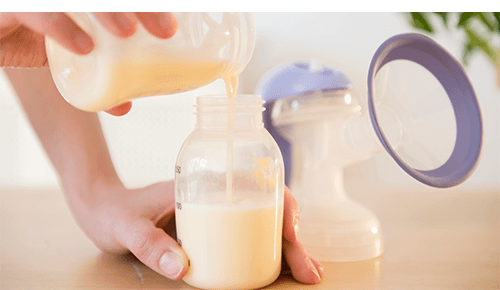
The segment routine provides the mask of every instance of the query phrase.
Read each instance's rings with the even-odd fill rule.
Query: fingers
[[[106,12],[102,12],[98,13],[93,13],[102,26],[103,26],[110,32],[119,37],[125,38],[131,36],[136,32],[139,21],[143,25],[148,32],[157,37],[165,39],[174,35],[177,30],[177,23],[172,13],[164,12],[151,13],[141,12],[131,13],[133,12],[118,12],[114,13]]]
[[[149,219],[159,228],[163,227],[173,219],[175,215],[175,187],[173,179],[172,181],[156,183],[141,189],[137,189],[135,194],[138,198],[133,200],[131,206],[135,206],[139,203],[145,205],[141,208],[144,210],[142,217]]]
[[[324,269],[322,265],[317,261],[311,258],[306,252],[304,248],[298,241],[292,242],[287,241],[283,240],[283,252],[286,260],[291,270],[293,277],[299,282],[306,284],[316,284],[320,282],[322,274]]]
[[[322,278],[324,271],[324,266],[317,260],[311,257],[310,258],[317,270],[321,278]]]
[[[47,57],[45,51],[45,43],[43,35],[34,32],[28,28],[20,24],[19,24],[15,30],[8,33],[8,35],[0,35],[0,67],[39,67],[48,66]]]
[[[172,13],[165,12],[153,13],[149,13],[137,12],[134,14],[148,32],[157,37],[164,39],[169,38],[173,36],[177,30],[177,23]]]
[[[103,27],[116,36],[124,38],[128,37],[132,35],[136,32],[138,26],[138,22],[136,18],[132,12],[101,12],[97,13],[92,13]]]
[[[126,102],[116,106],[109,109],[105,110],[105,112],[111,115],[118,116],[122,116],[126,114],[130,111],[132,106],[132,102],[128,101],[129,102]]]
[[[5,14],[6,20],[2,20],[0,23],[2,35],[12,31],[21,24],[34,31],[40,34],[48,36],[67,49],[77,54],[84,55],[90,53],[95,46],[90,36],[83,31],[69,16],[61,12],[28,13],[22,12],[21,13]],[[165,39],[174,35],[177,30],[177,23],[174,16],[170,13],[165,12],[159,13],[135,13],[129,12],[123,13],[120,12],[116,13],[93,13],[102,26],[115,35],[119,37],[128,37],[135,33],[139,22],[153,35],[160,38]]]
[[[93,49],[94,45],[92,39],[77,25],[71,20],[71,18],[64,13],[56,12],[46,12],[44,13],[16,13],[15,16],[20,23],[34,31],[48,36],[70,51],[82,55],[89,53]]]
[[[147,266],[166,277],[175,280],[181,279],[187,273],[187,258],[184,252],[174,239],[167,234],[164,230],[158,228],[161,224],[165,224],[164,220],[168,220],[168,217],[172,218],[174,214],[174,186],[173,181],[154,184],[144,188],[134,190],[132,197],[128,202],[127,208],[140,208],[140,215],[128,214],[122,219],[122,223],[118,223],[115,227],[114,235],[121,246],[128,249],[140,260]]]
[[[176,242],[161,229],[155,227],[152,221],[146,219],[142,219],[135,222],[123,231],[118,234],[118,239],[122,242],[124,247],[126,247],[140,260],[146,265],[157,272],[166,277],[173,280],[181,279],[187,273],[187,258],[184,252]]]
[[[299,226],[299,207],[297,202],[287,187],[285,185],[284,203],[284,207],[283,234],[284,238],[290,242],[296,242]]]
[[[287,187],[285,185],[284,208],[284,217],[283,234],[284,238],[283,243],[283,251],[285,258],[294,278],[301,283],[310,284],[316,284],[320,282],[324,269],[323,265],[318,261],[309,256],[302,245],[297,239],[299,223],[299,207],[297,202]]]
[[[17,29],[18,29],[21,24],[22,23],[19,23],[15,17],[15,13],[6,12],[2,12],[0,16],[0,40],[6,37],[11,33]]]

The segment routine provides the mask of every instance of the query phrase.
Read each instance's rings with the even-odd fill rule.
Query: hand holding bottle
[[[20,12],[1,12],[0,17],[0,67],[39,67],[48,66],[48,62],[45,47],[45,36],[49,36],[65,48],[77,54],[84,55],[90,53],[94,47],[93,39],[79,27],[67,14],[59,12],[30,13]],[[96,18],[109,32],[118,37],[125,38],[134,34],[138,27],[139,23],[149,32],[156,37],[165,39],[174,35],[177,29],[177,22],[171,13],[158,13],[106,12],[104,13],[93,13]],[[127,114],[131,107],[131,103],[127,102],[105,111],[116,116]]]

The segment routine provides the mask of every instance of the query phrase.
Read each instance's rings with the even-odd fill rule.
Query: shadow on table
[[[152,270],[141,262],[132,254],[120,254],[102,253],[96,257],[85,262],[80,271],[80,275],[75,282],[75,288],[106,289],[152,289],[193,289],[181,280],[174,281],[164,277]]]
[[[322,262],[325,267],[322,281],[317,285],[306,285],[300,284],[295,281],[290,273],[284,273],[274,283],[263,289],[319,289],[327,289],[331,290],[338,289],[378,289],[379,287],[383,261],[383,256],[372,259],[363,261],[338,263],[328,262]]]
[[[194,289],[181,280],[174,281],[164,277],[152,270],[141,262],[133,254],[122,254],[100,253],[99,255],[85,262],[79,271],[79,275],[75,282],[75,288],[108,289]],[[290,272],[285,270],[276,281],[264,289],[368,289],[377,289],[379,285],[382,266],[382,256],[374,259],[364,261],[341,263],[334,263],[324,262],[325,270],[321,283],[317,285],[307,285],[301,284],[294,280]]]

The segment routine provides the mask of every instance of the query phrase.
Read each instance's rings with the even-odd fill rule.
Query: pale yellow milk
[[[208,84],[220,77],[224,67],[224,62],[211,62],[164,59],[165,60],[158,59],[153,61],[125,61],[112,66],[110,74],[112,77],[107,84],[107,88],[104,94],[105,97],[89,105],[84,109],[88,111],[97,111],[111,107],[136,97],[158,94],[172,94],[185,91],[203,86]]]
[[[262,287],[271,283],[279,276],[281,269],[281,254],[283,205],[254,206],[250,205],[203,205],[183,203],[176,210],[177,235],[180,243],[189,258],[189,265],[187,275],[182,279],[187,283],[195,287],[211,289],[253,289]]]

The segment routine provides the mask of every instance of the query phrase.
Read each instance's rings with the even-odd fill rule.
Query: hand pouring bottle
[[[134,98],[155,95],[168,95],[192,90],[206,85],[220,78],[224,79],[226,84],[234,83],[236,77],[247,65],[253,52],[255,41],[255,34],[252,13],[203,13],[173,13],[178,27],[176,33],[168,39],[161,39],[151,35],[141,24],[133,35],[127,38],[119,38],[104,29],[91,13],[67,13],[85,32],[91,36],[95,45],[93,51],[86,55],[78,55],[66,49],[50,38],[46,36],[46,48],[48,60],[53,79],[62,96],[73,106],[82,110],[94,112],[108,109]]]

